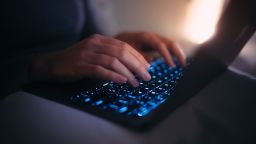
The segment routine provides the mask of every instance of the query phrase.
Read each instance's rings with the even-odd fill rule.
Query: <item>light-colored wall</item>
[[[175,40],[179,42],[186,54],[192,53],[194,49],[193,49],[196,45],[188,41],[182,37],[182,32],[184,25],[185,18],[187,9],[191,4],[192,0],[112,0],[113,4],[113,13],[117,26],[117,32],[122,31],[151,31],[156,32],[167,37]]]
[[[180,25],[184,19],[186,9],[189,4],[189,0],[113,0],[115,7],[114,12],[118,25],[119,30],[143,30],[154,31],[166,35],[170,37],[172,36],[176,36],[182,26]]]

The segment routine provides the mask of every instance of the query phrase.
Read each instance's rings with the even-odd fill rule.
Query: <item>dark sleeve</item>
[[[96,33],[99,34],[103,33],[102,32],[99,28],[95,20],[95,18],[93,14],[93,10],[90,6],[90,4],[89,0],[84,0],[83,5],[83,7],[84,11],[83,11],[86,15],[85,14],[85,19],[84,23],[83,28],[81,31],[81,35],[80,40],[81,40]]]
[[[29,53],[23,52],[18,54],[10,53],[5,53],[6,55],[0,57],[2,57],[1,62],[2,60],[1,81],[1,94],[3,97],[13,92],[20,90],[22,85],[28,82],[29,76],[28,72],[29,66],[34,56],[32,53]]]

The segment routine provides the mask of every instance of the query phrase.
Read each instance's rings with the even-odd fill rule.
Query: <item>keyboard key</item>
[[[94,104],[97,106],[103,103],[103,100],[99,100]]]
[[[85,102],[87,103],[88,102],[92,99],[89,98],[85,98],[84,101]]]
[[[118,106],[113,104],[109,104],[109,106],[111,109],[118,110],[119,107]]]
[[[119,109],[120,114],[121,113],[123,113],[129,109],[125,106]]]
[[[118,101],[123,104],[128,104],[129,102],[127,100],[119,99]]]

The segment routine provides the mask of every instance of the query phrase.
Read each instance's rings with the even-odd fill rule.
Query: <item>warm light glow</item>
[[[186,37],[191,41],[198,44],[202,43],[208,39],[214,34],[216,25],[217,22],[221,13],[222,9],[224,3],[223,0],[193,0],[192,3],[187,12],[187,18],[185,22],[185,37]]]

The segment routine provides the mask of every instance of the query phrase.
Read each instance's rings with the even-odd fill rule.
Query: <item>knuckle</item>
[[[128,43],[124,42],[120,42],[119,46],[122,51],[123,49],[125,52],[130,45]]]
[[[142,72],[146,71],[145,67],[141,64],[138,65],[138,69],[141,73]]]
[[[135,64],[134,62],[134,67],[135,71],[139,71],[140,72],[144,70],[144,65],[141,63],[140,62],[136,62]]]
[[[88,38],[91,40],[89,41],[95,43],[99,41],[102,37],[102,36],[98,34],[94,34]]]
[[[156,48],[160,50],[164,50],[168,48],[167,47],[165,43],[161,41],[156,41],[155,44]]]
[[[125,47],[120,47],[119,53],[121,57],[125,57],[127,53],[127,48]]]
[[[160,41],[159,40],[158,45],[160,48],[165,48],[166,47],[165,43],[164,43]]]
[[[92,34],[94,35],[90,36],[90,38],[95,39],[102,37],[98,34]]]
[[[101,73],[102,69],[102,67],[98,65],[96,65],[91,68],[91,72],[95,74]]]
[[[112,57],[111,59],[110,57],[109,64],[112,68],[113,67],[118,63],[118,59],[114,57]]]

